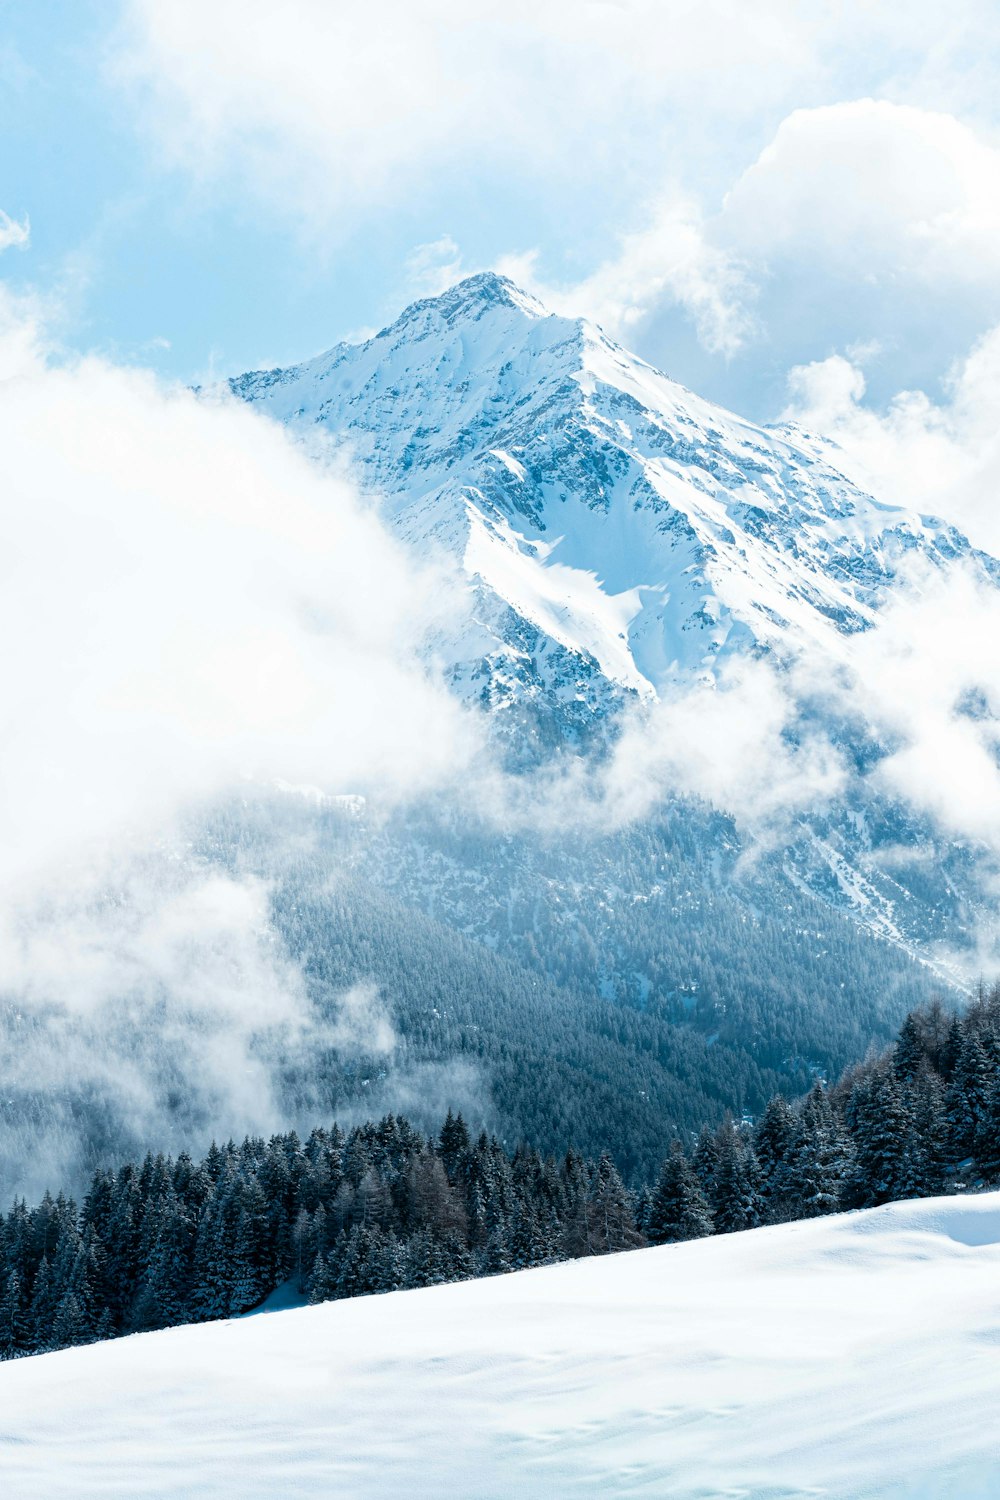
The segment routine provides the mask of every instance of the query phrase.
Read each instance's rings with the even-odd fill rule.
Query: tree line
[[[894,1044],[827,1087],[821,1079],[797,1102],[776,1094],[756,1121],[728,1119],[687,1142],[673,1141],[654,1183],[630,1190],[608,1152],[589,1160],[571,1148],[558,1160],[522,1144],[512,1151],[486,1131],[473,1137],[461,1115],[449,1112],[438,1134],[429,1137],[395,1114],[350,1129],[317,1128],[302,1142],[295,1132],[212,1147],[202,1160],[148,1154],[142,1162],[96,1172],[82,1203],[47,1193],[34,1208],[18,1199],[0,1223],[0,1358],[10,1358],[140,1331],[242,1314],[290,1280],[313,1302],[433,1284],[792,1220],[899,1199],[981,1187],[1000,1179],[1000,986],[980,988],[966,1013],[957,1016],[935,1001],[908,1014]]]

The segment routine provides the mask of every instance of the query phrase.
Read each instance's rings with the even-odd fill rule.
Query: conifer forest
[[[974,1190],[1000,1181],[1000,985],[981,986],[962,1014],[935,1000],[908,1014],[893,1044],[828,1084],[819,1079],[802,1098],[775,1095],[756,1119],[732,1119],[670,1142],[655,1178],[646,1182],[623,1179],[613,1143],[597,1157],[582,1156],[569,1141],[563,1154],[542,1156],[529,1142],[510,1147],[485,1132],[473,1138],[461,1114],[448,1113],[437,1134],[427,1137],[398,1114],[352,1127],[317,1126],[303,1142],[294,1132],[212,1146],[202,1160],[158,1155],[96,1172],[82,1201],[48,1193],[34,1206],[17,1200],[0,1226],[0,1357],[5,1359],[185,1323],[232,1317],[251,1311],[282,1285],[314,1302],[423,1286],[758,1227],[910,1198]]]

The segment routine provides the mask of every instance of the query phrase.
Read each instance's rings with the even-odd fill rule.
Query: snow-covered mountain
[[[700,399],[581,320],[554,316],[504,277],[482,273],[406,310],[397,321],[361,346],[340,345],[301,366],[242,375],[231,389],[288,424],[322,428],[347,446],[365,482],[384,497],[397,532],[416,547],[440,546],[459,558],[475,593],[478,628],[453,645],[456,686],[496,708],[530,700],[569,733],[624,696],[654,697],[715,673],[732,653],[766,650],[783,657],[817,647],[836,656],[839,638],[870,626],[903,561],[916,555],[937,566],[965,556],[998,579],[1000,567],[975,553],[953,526],[905,509],[877,503],[837,471],[835,448],[791,426],[763,429]]]
[[[1000,586],[1000,566],[946,522],[876,501],[843,475],[836,446],[790,425],[762,428],[705,402],[583,321],[553,315],[504,277],[483,273],[409,309],[363,345],[342,344],[299,366],[246,374],[230,382],[232,391],[293,428],[345,449],[363,484],[376,494],[399,535],[423,554],[439,546],[465,570],[472,617],[454,637],[436,643],[457,692],[488,707],[514,758],[530,763],[560,744],[583,742],[612,723],[622,703],[648,704],[717,678],[727,662],[760,655],[779,665],[801,658],[834,672],[901,587],[908,563],[936,572],[961,562],[990,586]],[[978,850],[938,838],[934,829],[859,781],[837,805],[802,819],[783,852],[784,882],[848,913],[867,930],[920,955],[969,947],[992,910]],[[859,725],[831,727],[857,765],[872,764],[886,750]],[[504,886],[488,916],[457,907],[455,918],[466,932],[494,924],[513,896]],[[520,893],[517,904],[549,903],[551,881]],[[607,898],[598,881],[591,894],[598,903]]]
[[[353,1500],[537,1497],[825,1496],[829,1500],[986,1500],[1000,1492],[996,1411],[1000,1395],[1000,1194],[927,1200],[459,1283],[150,1333],[0,1364],[3,1492],[23,1500],[100,1497],[349,1497]]]

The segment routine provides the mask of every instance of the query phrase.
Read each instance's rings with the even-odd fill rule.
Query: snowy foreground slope
[[[957,1500],[1000,1495],[1000,1192],[966,1200],[932,1200],[456,1285],[169,1331],[0,1365],[0,1488],[6,1496],[390,1497],[659,1496],[684,1497],[915,1496]]]

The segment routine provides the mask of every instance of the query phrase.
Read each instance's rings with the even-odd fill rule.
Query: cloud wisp
[[[0,209],[0,253],[9,248],[26,249],[30,241],[30,223],[26,216],[21,222],[13,218],[5,212]]]

